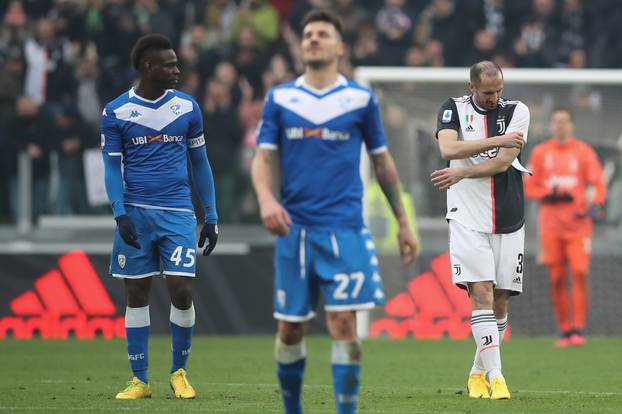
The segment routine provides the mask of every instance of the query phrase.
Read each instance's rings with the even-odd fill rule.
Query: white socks
[[[470,375],[479,374],[485,374],[485,369],[481,360],[478,349],[477,351],[476,349],[473,365],[470,372]],[[499,345],[503,342],[504,335],[507,327],[508,315],[507,315],[502,319],[497,319],[496,321],[499,334]]]
[[[492,310],[476,310],[472,312],[471,327],[473,336],[477,346],[476,356],[474,361],[474,365],[470,374],[486,372],[491,381],[496,377],[503,377],[501,370],[500,345],[500,332],[501,328],[496,321]],[[503,326],[503,332],[505,332],[505,327],[507,323],[507,317],[501,321]]]

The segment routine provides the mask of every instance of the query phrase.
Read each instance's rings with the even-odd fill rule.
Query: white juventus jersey
[[[511,233],[521,228],[524,223],[524,204],[522,172],[529,172],[520,163],[520,154],[507,171],[490,177],[464,179],[453,185],[447,190],[447,219],[452,219],[473,230],[486,233]],[[458,140],[478,140],[512,132],[522,132],[524,140],[527,140],[530,117],[528,107],[521,102],[502,99],[495,110],[485,111],[475,106],[470,95],[457,98],[450,98],[442,106],[438,115],[437,130],[452,129],[458,131]],[[465,159],[450,160],[449,167],[463,167],[475,165],[497,156],[498,147]]]

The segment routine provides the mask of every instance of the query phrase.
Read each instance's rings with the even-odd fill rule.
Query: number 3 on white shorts
[[[181,261],[182,263],[182,258],[183,246],[177,246],[170,257],[170,261],[174,263],[178,267]],[[193,266],[195,262],[195,249],[187,248],[185,257],[188,259],[188,262],[182,264],[182,266],[188,268]]]
[[[347,289],[351,281],[354,281],[355,284],[352,290],[351,298],[356,298],[359,294],[362,288],[365,278],[364,272],[354,272],[349,275],[344,273],[335,274],[334,279],[338,284],[338,285],[333,294],[333,298],[341,300],[348,299]]]

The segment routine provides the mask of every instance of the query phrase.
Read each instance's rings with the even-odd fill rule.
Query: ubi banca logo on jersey
[[[184,137],[183,135],[175,135],[160,134],[156,135],[148,135],[133,137],[131,140],[134,145],[145,145],[154,142],[168,143],[173,142],[179,142],[183,141]]]
[[[350,139],[350,133],[347,131],[334,130],[327,128],[318,128],[296,127],[292,127],[285,130],[286,137],[291,140],[314,138],[331,141],[345,141]]]

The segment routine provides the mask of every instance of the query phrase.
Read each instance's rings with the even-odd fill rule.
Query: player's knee
[[[182,310],[187,309],[192,305],[192,286],[188,284],[180,284],[170,291],[171,301],[175,307]]]
[[[132,283],[133,281],[128,283],[126,281],[125,290],[126,298],[126,302],[128,306],[133,308],[138,307],[143,307],[149,305],[149,285],[142,283]]]
[[[279,324],[279,329],[278,336],[281,342],[286,345],[292,345],[300,343],[303,339],[305,332],[305,325],[301,323],[295,323],[280,321]]]
[[[360,363],[362,358],[362,349],[360,341],[356,340],[347,340],[343,341],[339,340],[335,340],[332,342],[331,357],[331,361],[333,364],[348,365]]]
[[[336,340],[352,340],[356,338],[356,318],[354,312],[327,312],[327,323],[331,337]]]
[[[492,283],[486,282],[481,282],[477,283],[469,283],[469,293],[474,310],[475,309],[492,309],[494,300],[493,286]]]
[[[573,283],[578,284],[586,284],[587,282],[588,277],[588,273],[586,269],[582,268],[571,269],[573,276]]]

